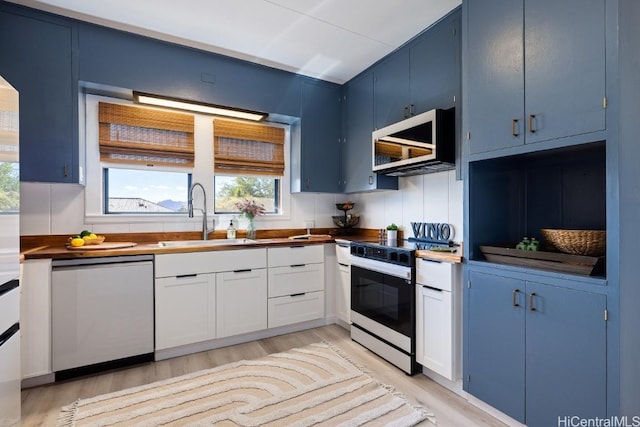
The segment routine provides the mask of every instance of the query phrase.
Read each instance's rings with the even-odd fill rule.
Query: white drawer
[[[293,296],[286,296],[268,299],[268,327],[272,328],[307,321],[318,319],[324,317],[324,291],[319,291]]]
[[[268,297],[270,298],[324,290],[324,264],[303,264],[305,265],[286,267],[274,267],[268,269]]]
[[[448,291],[452,291],[453,269],[453,264],[444,262],[428,260],[423,258],[416,258],[416,282],[421,285],[426,285],[434,288]]]
[[[266,268],[266,248],[259,248],[257,249],[243,249],[223,251],[198,252],[169,254],[160,254],[155,256],[155,277],[169,277],[190,274],[196,274],[242,270],[249,269]]]
[[[336,255],[337,261],[339,264],[350,265],[351,263],[350,246],[342,244],[337,244],[335,245],[336,249]]]
[[[271,267],[287,266],[303,264],[320,263],[324,262],[324,249],[323,245],[291,245],[293,246],[286,247],[268,248],[268,266]]]

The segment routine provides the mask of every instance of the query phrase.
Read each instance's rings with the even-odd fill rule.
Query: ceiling
[[[337,83],[344,83],[416,35],[460,4],[460,0],[270,0],[221,1],[217,0],[11,0],[16,3],[95,23],[198,48]]]

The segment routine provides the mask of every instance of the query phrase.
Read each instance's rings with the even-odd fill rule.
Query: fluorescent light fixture
[[[151,105],[196,112],[220,116],[223,116],[256,121],[260,121],[266,118],[268,114],[265,113],[222,106],[191,101],[139,92],[133,91],[133,98],[135,103]]]

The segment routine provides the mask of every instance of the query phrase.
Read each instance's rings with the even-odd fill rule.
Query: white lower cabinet
[[[51,356],[51,273],[52,263],[50,258],[40,260],[27,260],[22,264],[20,328],[21,336],[21,367],[23,379],[40,376],[52,373]]]
[[[351,305],[350,297],[351,295],[351,269],[350,265],[339,263],[337,273],[338,276],[337,281],[337,299],[336,297],[337,314],[338,318],[347,324],[351,323],[350,317]]]
[[[304,293],[278,297],[268,299],[268,325],[272,328],[322,318],[324,315],[324,291]]]
[[[216,273],[216,322],[217,338],[221,338],[261,330],[267,328],[267,269],[254,269],[250,270],[241,270],[232,272]]]
[[[216,330],[215,301],[216,297],[215,284],[215,274],[191,274],[155,279],[155,326],[156,350],[165,349],[183,345],[190,344],[216,338]]]
[[[453,380],[453,364],[452,309],[451,292],[418,285],[417,336],[421,338],[417,340],[416,356],[418,363],[426,367],[450,380]]]
[[[267,252],[265,248],[222,251],[214,251],[155,255],[155,288],[156,350],[163,350],[264,329],[267,327]]]
[[[324,289],[325,285],[324,268],[324,249],[320,244],[311,246],[300,246],[269,248],[268,253],[269,276],[268,281],[268,327],[272,328],[322,318],[325,313]]]
[[[416,292],[417,301],[416,320],[416,361],[423,366],[449,380],[454,381],[460,377],[460,337],[461,314],[459,300],[460,289],[454,282],[454,265],[449,263],[417,259],[416,275],[417,279]]]

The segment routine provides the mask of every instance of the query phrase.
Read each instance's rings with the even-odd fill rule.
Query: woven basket
[[[606,252],[606,231],[598,230],[574,230],[552,229],[541,229],[542,235],[546,241],[562,252],[576,255],[595,256],[603,256]]]

